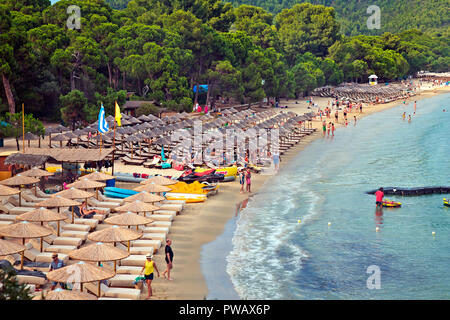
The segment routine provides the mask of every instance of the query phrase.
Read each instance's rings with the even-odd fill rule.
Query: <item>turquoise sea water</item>
[[[202,265],[209,290],[209,299],[450,299],[450,208],[444,207],[442,199],[450,195],[432,195],[412,197],[387,197],[403,203],[403,207],[376,212],[374,196],[364,193],[382,186],[412,187],[450,184],[450,94],[418,101],[416,115],[412,104],[399,106],[367,117],[345,128],[337,129],[334,138],[317,139],[280,171],[279,175],[272,177],[249,202],[248,206],[226,225],[224,234],[215,241],[205,246],[202,253]],[[371,275],[366,269],[373,264],[380,268],[380,289],[367,289],[367,279]],[[412,116],[412,122],[403,121],[401,116],[404,111]]]

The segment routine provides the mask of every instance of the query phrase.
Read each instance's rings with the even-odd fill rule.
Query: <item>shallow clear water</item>
[[[450,299],[450,208],[443,206],[442,198],[450,195],[432,195],[412,197],[387,197],[403,203],[402,209],[383,209],[382,213],[376,212],[374,196],[364,193],[382,186],[413,187],[450,184],[450,95],[446,94],[417,102],[416,116],[412,104],[399,106],[370,116],[337,131],[334,138],[323,138],[313,142],[266,184],[241,213],[227,225],[225,235],[203,249],[219,251],[224,257],[216,256],[216,264],[222,263],[239,297],[243,299]],[[209,298],[234,298],[228,279],[222,278],[227,290],[219,289],[221,281],[211,282],[212,277],[206,277],[210,293]],[[381,288],[369,290],[366,283],[370,274],[366,272],[370,265],[379,266],[381,273],[380,280]],[[411,123],[401,120],[403,111],[412,115]],[[203,260],[203,270],[208,269],[208,262]]]

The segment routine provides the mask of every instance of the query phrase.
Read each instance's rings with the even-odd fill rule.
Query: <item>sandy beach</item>
[[[238,181],[220,184],[220,190],[218,194],[208,199],[205,203],[187,205],[186,209],[174,220],[168,237],[173,240],[172,247],[174,251],[174,268],[171,274],[175,281],[169,281],[162,278],[156,278],[153,282],[154,295],[153,299],[187,299],[191,300],[205,299],[208,294],[208,289],[201,271],[200,258],[202,246],[216,239],[223,232],[226,222],[235,215],[239,204],[249,197],[249,193],[239,194],[240,185]],[[322,137],[320,119],[312,122],[313,128],[319,129],[313,134],[306,137],[282,156],[280,166],[280,170],[294,157],[300,152],[311,142]],[[364,105],[362,115],[357,112],[348,115],[349,123],[353,123],[353,115],[356,115],[358,119],[399,105],[404,101],[395,101],[390,103],[375,105]],[[308,107],[308,103],[304,100],[281,100],[280,105],[289,107],[280,111],[291,111],[301,114],[312,111]],[[420,94],[405,100],[407,104],[414,101],[418,101],[442,93],[450,92],[450,88],[446,87],[424,90]],[[252,175],[252,194],[256,193],[264,183],[270,183],[270,175]],[[155,260],[160,269],[164,270],[165,265],[164,258],[164,252],[157,254]],[[323,108],[332,99],[326,98],[313,97],[313,101],[317,103]],[[336,127],[343,127],[342,122]]]
[[[202,246],[214,240],[223,232],[226,222],[236,214],[237,205],[249,197],[249,193],[239,194],[240,186],[238,180],[231,182],[221,183],[217,194],[209,198],[205,203],[195,204],[188,204],[182,212],[174,220],[168,236],[173,242],[172,246],[174,253],[174,267],[171,273],[174,280],[170,282],[162,277],[154,279],[152,286],[154,295],[151,299],[172,300],[184,299],[193,300],[205,299],[208,294],[208,289],[201,270],[200,259]],[[322,137],[321,121],[318,119],[312,122],[313,128],[318,128],[315,133],[306,137],[281,157],[280,169],[314,140]],[[374,105],[363,104],[363,113],[353,112],[348,115],[349,123],[353,125],[353,116],[356,115],[357,119],[397,106],[404,101],[395,101],[390,103]],[[277,109],[278,113],[292,111],[301,114],[312,111],[317,109],[309,109],[305,98],[300,100],[280,100],[280,106],[288,106],[288,109]],[[450,87],[431,88],[423,87],[420,94],[405,100],[407,104],[418,100],[417,107],[420,108],[420,100],[430,97],[437,94],[449,92]],[[152,174],[161,174],[161,170],[149,169],[133,166],[125,166],[119,161],[115,161],[115,172],[138,172]],[[256,193],[266,183],[270,183],[270,175],[253,174],[252,179],[252,194]],[[161,273],[165,270],[164,247],[161,247],[154,259]],[[313,101],[323,109],[332,98],[325,98],[313,97]],[[14,139],[7,139],[2,151],[15,150],[16,144]],[[181,172],[174,170],[164,170],[164,175],[175,175]],[[341,121],[337,127],[343,127],[341,110],[339,117]],[[32,146],[37,146],[37,142],[32,141]],[[327,121],[334,121],[334,116]],[[142,294],[143,300],[146,295]]]

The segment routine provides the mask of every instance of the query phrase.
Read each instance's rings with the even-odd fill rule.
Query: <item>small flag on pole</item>
[[[121,115],[119,106],[117,102],[115,102],[115,119],[117,123],[118,126],[121,126],[121,119],[122,115]]]
[[[98,122],[98,131],[101,133],[105,133],[109,131],[109,127],[106,121],[105,116],[105,111],[103,105],[104,104],[101,104],[101,108],[99,113]]]

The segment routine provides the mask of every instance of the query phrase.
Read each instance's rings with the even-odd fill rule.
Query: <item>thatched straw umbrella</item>
[[[157,193],[166,192],[170,192],[171,190],[169,187],[163,186],[158,185],[153,183],[149,183],[135,188],[132,190],[139,191],[145,191],[151,193]]]
[[[36,167],[34,167],[31,169],[21,173],[21,175],[25,176],[30,177],[38,178],[39,179],[43,177],[50,176],[54,175],[54,174],[45,170],[40,169]],[[36,185],[35,183],[35,195],[37,194]]]
[[[165,200],[165,197],[158,195],[152,194],[145,191],[143,191],[141,192],[123,199],[124,202],[132,202],[138,200],[144,202],[150,203],[159,202]]]
[[[56,207],[59,213],[59,208],[62,207],[72,207],[72,224],[74,221],[74,212],[73,207],[75,206],[79,206],[80,204],[79,202],[59,196],[55,196],[50,198],[36,204],[35,206],[38,207],[43,207],[52,208]]]
[[[20,174],[17,174],[16,176],[0,181],[0,184],[10,186],[19,186],[19,191],[21,187],[23,185],[25,185],[34,184],[39,182],[40,180],[36,178],[32,177],[24,176]],[[19,206],[21,206],[21,195],[19,192]]]
[[[135,200],[134,202],[129,202],[124,205],[114,208],[115,211],[122,212],[133,212],[138,213],[143,212],[145,217],[146,216],[146,212],[152,212],[160,209],[160,208],[149,203],[143,202],[139,200]]]
[[[95,262],[114,261],[114,273],[116,270],[116,261],[129,257],[130,253],[115,247],[109,244],[106,244],[102,242],[96,242],[98,243],[91,244],[82,248],[74,250],[68,253],[69,257],[75,260],[91,261]]]
[[[64,135],[64,134],[61,133],[59,134],[54,137],[53,136],[53,141],[59,141],[60,143],[60,147],[62,147],[62,142],[65,141],[71,140],[69,138]]]
[[[9,196],[17,194],[19,194],[21,191],[17,189],[12,188],[2,185],[0,185],[0,196]]]
[[[40,250],[42,253],[43,245],[43,237],[47,236],[52,234],[52,231],[49,229],[26,221],[16,223],[12,224],[6,226],[0,227],[0,236],[15,238],[22,238],[22,244],[25,244],[25,238],[41,238]]]
[[[128,252],[130,252],[130,241],[139,239],[144,235],[132,230],[120,227],[114,224],[111,228],[104,229],[99,231],[96,231],[88,235],[88,239],[93,241],[104,242],[110,242],[114,243],[114,247],[116,242],[120,242],[127,241]]]
[[[179,181],[171,179],[170,179],[160,176],[155,176],[143,181],[139,182],[142,184],[147,184],[151,183],[156,184],[162,186],[172,185],[177,183]]]
[[[83,283],[87,283],[92,282],[99,281],[98,288],[98,295],[99,297],[101,292],[100,287],[100,281],[111,278],[116,274],[113,270],[106,267],[100,267],[81,261],[80,262],[52,271],[47,274],[47,278],[52,281],[57,282],[70,282],[81,285],[81,292]]]
[[[61,235],[60,234],[60,221],[67,219],[67,216],[63,214],[59,213],[46,209],[43,207],[41,207],[17,216],[16,218],[17,220],[33,222],[41,222],[41,226],[43,226],[43,222],[46,222],[57,221],[57,236]]]
[[[23,270],[24,254],[25,249],[26,251],[26,247],[20,244],[13,242],[5,240],[0,239],[0,256],[6,256],[12,254],[14,254],[20,252],[21,254],[21,270]]]
[[[66,290],[59,288],[56,289],[48,292],[44,297],[45,300],[97,300],[98,298],[94,295],[88,293],[75,290]]]
[[[114,176],[100,172],[94,172],[83,176],[82,179],[86,179],[98,181],[104,181],[108,180],[113,179],[116,177]]]
[[[98,200],[98,188],[101,188],[106,186],[106,184],[98,181],[92,180],[85,178],[84,177],[83,179],[76,181],[73,183],[67,185],[67,187],[71,188],[84,189],[95,189],[96,191],[96,197]]]
[[[86,199],[94,196],[94,194],[89,192],[77,189],[73,187],[70,188],[62,191],[61,191],[52,195],[52,197],[57,196],[66,197],[64,198],[73,199]]]
[[[20,137],[19,140],[27,140],[28,142],[28,147],[30,147],[30,140],[39,140],[39,148],[40,146],[40,137],[30,132],[26,132],[28,133],[25,133],[25,135]]]
[[[136,226],[137,230],[139,225],[145,225],[150,223],[154,221],[153,220],[149,218],[141,216],[135,213],[129,212],[125,212],[127,213],[122,213],[118,215],[105,219],[104,222],[109,224],[126,226],[130,227],[131,226]]]

